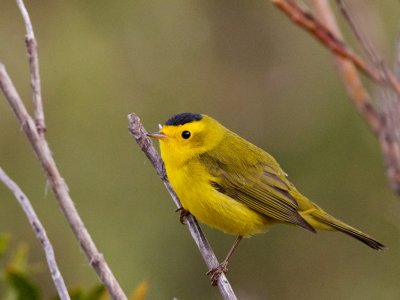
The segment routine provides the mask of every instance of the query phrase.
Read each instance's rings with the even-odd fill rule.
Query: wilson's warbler
[[[180,200],[185,211],[190,213],[203,223],[227,233],[239,236],[224,261],[216,268],[210,271],[214,285],[222,272],[226,272],[228,261],[241,239],[259,233],[265,232],[270,225],[277,223],[293,224],[312,232],[319,230],[341,231],[359,240],[374,249],[379,250],[385,249],[384,245],[362,232],[331,216],[299,192],[287,178],[286,174],[271,155],[237,135],[223,126],[216,120],[204,114],[184,113],[172,116],[158,132],[147,134],[151,137],[159,139],[161,155],[165,165],[168,178]]]

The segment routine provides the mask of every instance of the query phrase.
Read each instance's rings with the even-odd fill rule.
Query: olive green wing
[[[230,147],[218,147],[199,156],[201,162],[206,168],[211,178],[210,183],[217,191],[226,195],[237,201],[242,203],[257,212],[280,222],[285,222],[298,225],[310,231],[315,232],[315,229],[304,220],[298,212],[298,205],[295,198],[291,195],[290,190],[292,186],[275,160],[269,155],[260,149],[244,141],[246,144],[241,145],[240,149],[234,149],[238,147],[238,143],[231,143]],[[246,146],[245,150],[246,155],[237,155],[243,152],[243,146]]]

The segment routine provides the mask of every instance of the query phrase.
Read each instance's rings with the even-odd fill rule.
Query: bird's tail
[[[313,227],[316,229],[329,230],[336,230],[340,231],[357,239],[372,248],[376,250],[384,250],[386,247],[375,239],[335,218],[324,211],[315,204],[315,208],[300,213],[303,218]]]

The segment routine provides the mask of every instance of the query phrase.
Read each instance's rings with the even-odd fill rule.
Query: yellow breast
[[[257,213],[241,203],[217,191],[211,184],[212,179],[201,164],[195,161],[193,161],[178,168],[171,168],[167,163],[166,166],[168,177],[182,204],[182,206],[197,218],[201,222],[230,234],[248,236],[265,231],[269,222],[267,218]]]

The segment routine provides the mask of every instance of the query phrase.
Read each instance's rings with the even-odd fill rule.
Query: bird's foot
[[[180,212],[180,216],[179,219],[181,224],[185,224],[185,217],[189,215],[191,213],[182,207],[181,207],[177,209],[176,208],[176,212]]]
[[[226,261],[221,262],[218,266],[211,269],[205,274],[211,276],[211,282],[213,286],[216,286],[221,275],[226,273],[228,271],[227,264],[228,266],[228,262]]]

